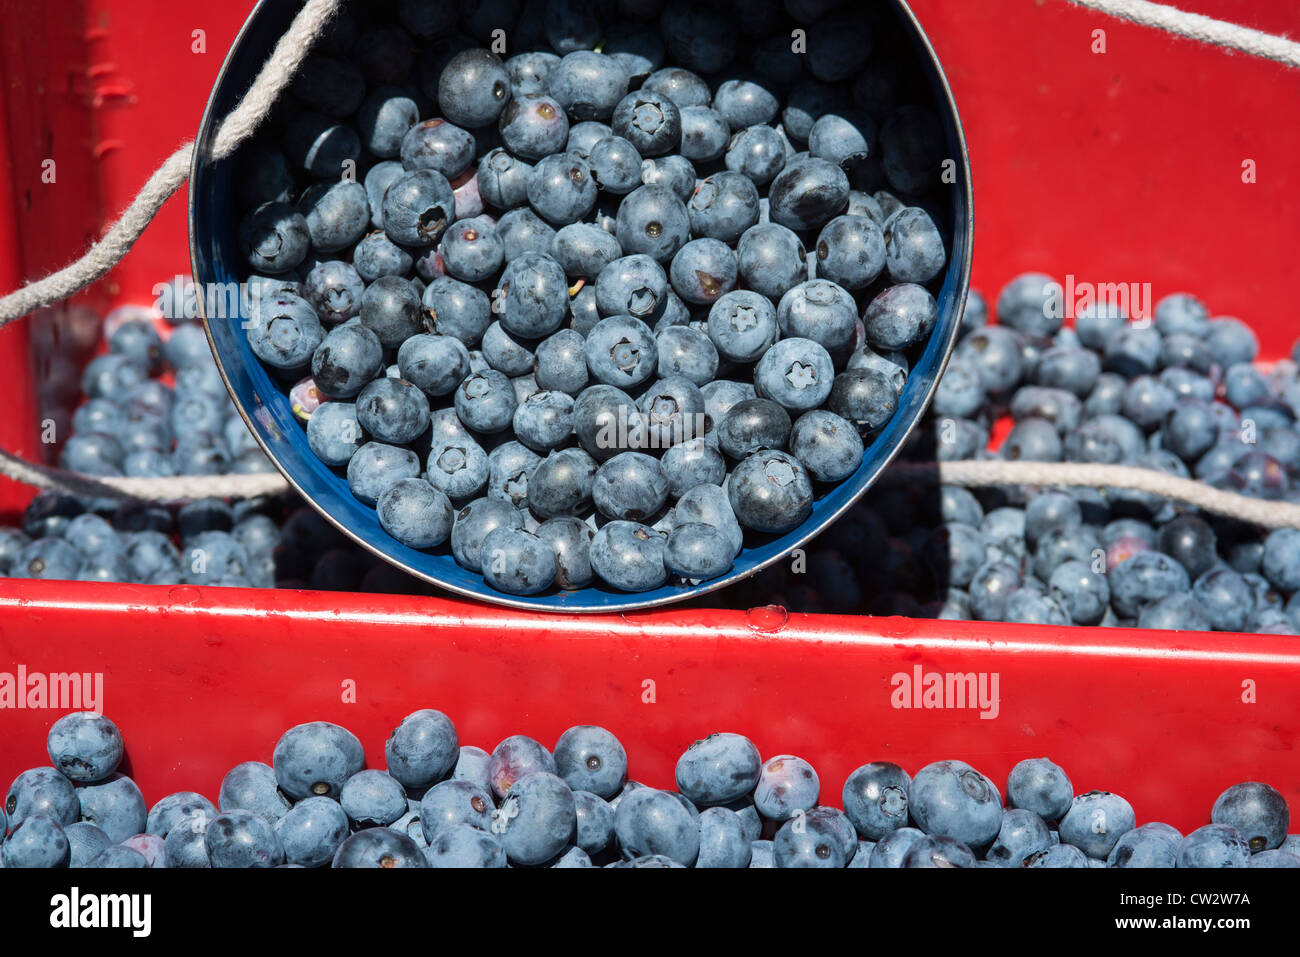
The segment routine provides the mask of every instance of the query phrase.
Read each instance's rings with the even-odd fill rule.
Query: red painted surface
[[[837,804],[847,772],[868,760],[892,760],[913,771],[932,760],[960,756],[1004,786],[1011,765],[1026,757],[1053,755],[1079,789],[1110,788],[1126,795],[1142,820],[1164,820],[1186,830],[1207,822],[1213,799],[1239,779],[1266,779],[1282,789],[1300,813],[1300,768],[1295,749],[1300,726],[1300,642],[1286,637],[1208,635],[803,616],[767,612],[674,611],[618,618],[529,616],[458,601],[178,587],[160,604],[157,588],[31,582],[0,597],[0,645],[6,670],[104,672],[104,705],[125,734],[132,772],[151,803],[173,789],[195,789],[215,798],[223,773],[240,760],[269,760],[278,735],[297,721],[331,720],[353,729],[365,745],[369,766],[383,767],[383,742],[403,715],[423,706],[441,709],[455,720],[463,742],[490,749],[508,733],[529,733],[549,746],[573,723],[605,723],[627,746],[634,779],[671,788],[676,758],[693,740],[715,730],[749,734],[765,756],[794,752],[815,762],[826,803]],[[891,702],[893,675],[924,671],[997,674],[998,717],[983,719],[975,709],[897,709]],[[5,711],[0,746],[0,779],[47,760],[41,749],[53,711]],[[1241,701],[1246,681],[1255,683],[1256,704]],[[345,682],[355,682],[355,703],[343,703]],[[646,681],[654,682],[654,703],[646,703]]]
[[[964,757],[1001,783],[1014,761],[1046,753],[1065,765],[1078,788],[1113,788],[1131,799],[1140,816],[1190,828],[1205,822],[1214,796],[1241,778],[1265,779],[1282,789],[1300,816],[1300,642],[1287,638],[799,616],[776,614],[678,610],[620,619],[526,616],[460,602],[407,597],[0,581],[0,671],[104,671],[106,708],[126,733],[131,767],[150,801],[181,787],[214,795],[224,770],[243,759],[269,760],[277,736],[293,722],[320,718],[340,722],[360,734],[372,766],[382,766],[382,742],[401,715],[434,706],[453,716],[465,742],[489,748],[509,732],[531,733],[548,745],[571,723],[605,723],[628,744],[634,778],[669,787],[675,758],[696,736],[723,729],[748,732],[766,755],[793,751],[811,759],[822,773],[824,800],[835,804],[845,773],[868,759],[892,759],[912,770],[935,758]],[[1156,297],[1180,288],[1198,292],[1218,314],[1237,314],[1258,329],[1268,358],[1289,350],[1296,224],[1300,223],[1300,165],[1294,160],[1300,74],[1080,11],[1059,0],[913,0],[952,81],[971,145],[976,187],[976,285],[990,294],[1026,268],[1087,281],[1151,281]],[[72,258],[88,238],[75,214],[120,209],[167,154],[192,135],[222,57],[251,3],[235,2],[195,8],[153,0],[85,0],[82,14],[51,19],[43,6],[0,0],[1,139],[0,276],[5,286]],[[919,665],[927,671],[998,673],[1001,713],[988,721],[964,710],[897,710],[890,705],[890,677]],[[102,289],[109,299],[148,301],[153,283],[187,269],[183,200],[177,198]],[[33,214],[14,204],[34,175],[24,162],[46,124],[73,136],[69,169],[83,169],[80,192],[35,230]],[[40,746],[55,711],[0,711],[0,782],[45,759]],[[1300,10],[1288,0],[1184,0],[1183,7],[1272,31],[1300,32]],[[13,331],[0,334],[0,372],[21,405],[25,348]],[[16,91],[15,78],[42,76],[57,59],[67,86]],[[65,57],[54,58],[34,39],[73,26]],[[0,442],[19,449],[13,414],[0,416]],[[1257,160],[1258,184],[1240,182],[1244,158]],[[1108,53],[1091,53],[1092,29],[1106,29]],[[207,53],[192,53],[194,29],[206,29]],[[356,681],[356,704],[340,700],[347,680]],[[656,703],[642,703],[644,681],[655,681]]]

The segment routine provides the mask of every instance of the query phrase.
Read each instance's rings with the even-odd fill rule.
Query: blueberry
[[[898,394],[890,380],[876,371],[861,368],[846,371],[835,378],[827,403],[827,409],[854,424],[863,434],[873,434],[885,426],[896,410]]]
[[[1228,567],[1218,567],[1205,572],[1194,583],[1191,594],[1205,613],[1210,627],[1216,630],[1239,632],[1244,630],[1248,619],[1256,606],[1254,592],[1240,574]]]
[[[748,738],[738,734],[724,732],[715,733],[693,743],[677,761],[675,778],[678,787],[684,795],[697,804],[713,806],[728,804],[743,797],[752,791],[759,782],[761,760],[758,750]]]
[[[630,315],[642,321],[649,321],[661,313],[667,296],[668,280],[663,268],[650,255],[634,254],[616,259],[604,267],[596,278],[596,305],[604,317]]]
[[[849,186],[847,177],[838,166],[821,159],[808,158],[789,162],[770,184],[771,221],[794,230],[807,230],[819,228],[844,211],[848,201]],[[889,241],[888,228],[885,235],[887,246]]]
[[[568,310],[567,282],[564,271],[554,259],[545,254],[529,253],[510,261],[502,275],[500,285],[504,298],[500,320],[506,331],[525,338],[534,339],[545,337],[556,331],[566,318]]]
[[[504,65],[510,80],[511,92],[514,97],[537,94],[545,92],[550,72],[561,59],[554,54],[542,51],[531,51],[517,54],[505,61]]]
[[[650,788],[640,788],[627,794],[616,809],[614,824],[618,842],[625,858],[653,855],[662,855],[684,866],[691,866],[695,861],[700,851],[700,831],[694,818],[671,793]]]
[[[318,721],[295,726],[281,736],[275,747],[273,765],[279,787],[293,799],[299,800],[313,795],[338,798],[345,781],[363,768],[364,758],[362,747],[357,738],[344,728],[328,722]]]
[[[355,833],[346,839],[338,847],[330,865],[335,868],[424,868],[428,866],[422,850],[416,842],[406,835],[389,828],[369,828]]]
[[[57,820],[47,814],[33,814],[14,827],[9,837],[0,847],[0,865],[6,868],[57,868],[68,867],[71,857],[71,847],[63,828]]]
[[[688,326],[668,326],[656,331],[656,344],[658,355],[658,372],[662,378],[679,377],[684,378],[697,386],[703,386],[714,379],[718,365],[718,352],[708,335],[699,329]]]
[[[557,742],[554,753],[556,771],[576,794],[589,792],[604,799],[610,799],[621,790],[627,775],[627,755],[622,745],[610,731],[598,726],[583,725],[570,728],[562,734]]]
[[[413,548],[431,548],[441,544],[449,537],[453,523],[453,511],[447,495],[422,478],[405,478],[389,486],[377,497],[376,509],[381,527],[389,534],[403,544]]]
[[[451,536],[451,548],[456,561],[464,567],[474,571],[481,571],[481,550],[484,539],[492,531],[502,526],[521,527],[522,520],[517,509],[509,503],[498,499],[479,499],[472,502],[457,513]]]
[[[744,831],[744,825],[736,812],[723,807],[710,807],[701,812],[698,822],[700,837],[700,846],[695,868],[743,868],[749,866],[751,858],[751,840]]]
[[[468,49],[455,54],[444,66],[438,81],[437,100],[445,116],[454,123],[469,128],[485,127],[497,120],[510,98],[510,79],[503,64],[495,54],[485,49]]]
[[[727,573],[733,567],[733,555],[731,546],[713,527],[696,523],[677,523],[667,537],[663,561],[669,571],[683,578],[702,581],[714,579]]]
[[[656,381],[642,395],[638,403],[645,427],[646,437],[650,448],[665,448],[703,436],[706,430],[704,398],[697,385],[682,376],[670,376]]]
[[[863,316],[867,342],[874,348],[889,351],[905,349],[919,342],[927,336],[938,320],[938,308],[933,296],[924,287],[910,283],[904,283],[889,288],[873,299]]]
[[[1224,368],[1240,363],[1251,363],[1258,357],[1259,347],[1255,334],[1246,324],[1236,318],[1219,318],[1211,320],[1205,339],[1206,345]]]
[[[973,868],[979,866],[977,859],[966,844],[950,837],[929,835],[915,842],[903,857],[900,867],[907,868]]]
[[[542,593],[553,584],[557,573],[555,554],[549,543],[522,529],[505,526],[494,529],[484,536],[481,545],[480,560],[485,581],[497,590],[513,595],[530,595]]]
[[[528,866],[539,865],[557,856],[576,834],[576,807],[572,791],[562,779],[548,771],[536,771],[517,780],[509,790],[493,817],[492,832],[497,835],[508,859],[513,863]]]
[[[508,866],[505,852],[500,842],[491,834],[467,824],[454,824],[442,827],[422,851],[430,868],[504,868]]]
[[[334,467],[344,467],[363,443],[362,430],[356,415],[355,405],[348,402],[327,402],[314,412],[307,425],[307,438],[312,451],[327,465]]]
[[[592,146],[588,158],[592,175],[600,189],[616,195],[626,194],[641,185],[641,171],[642,157],[632,142],[620,136],[611,136],[598,141]]]
[[[205,820],[216,815],[217,809],[207,798],[194,792],[182,791],[166,795],[149,810],[146,821],[146,832],[165,838],[174,827],[186,825],[196,820]]]
[[[734,243],[744,233],[759,222],[759,198],[757,188],[749,178],[737,172],[721,171],[701,181],[694,190],[687,207],[693,236],[716,239],[728,243]]]
[[[386,376],[375,380],[361,390],[356,401],[356,412],[358,420],[365,431],[379,441],[400,445],[412,442],[429,428],[430,416],[428,399],[420,389],[405,380]]]
[[[249,345],[258,358],[277,369],[293,370],[305,367],[324,338],[325,334],[315,310],[307,301],[295,296],[288,295],[260,301],[254,315],[250,317],[247,326]]]
[[[928,835],[950,837],[972,847],[990,844],[998,833],[1002,815],[1001,797],[992,781],[965,763],[958,761],[940,761],[925,766],[913,777],[909,795],[911,816]]]
[[[1211,815],[1212,823],[1232,826],[1245,838],[1252,853],[1279,848],[1286,839],[1290,816],[1286,800],[1277,790],[1266,784],[1258,782],[1246,782],[1229,787],[1216,799]]]
[[[658,355],[653,334],[647,325],[632,315],[609,317],[600,321],[588,335],[586,345],[586,359],[591,375],[600,382],[622,388],[634,387],[648,380],[657,369]],[[578,414],[575,408],[575,429]]]
[[[1060,822],[1059,829],[1062,841],[1076,846],[1091,858],[1106,859],[1119,837],[1135,827],[1134,810],[1124,798],[1108,792],[1093,791],[1075,797],[1069,810]]]
[[[664,186],[648,185],[637,188],[623,198],[617,210],[616,235],[625,254],[645,253],[661,263],[669,262],[689,239],[690,223],[688,211],[682,199]]]
[[[778,322],[783,335],[788,338],[802,338],[816,342],[830,352],[841,350],[853,340],[857,322],[857,307],[851,295],[835,283],[825,279],[815,279],[795,286],[785,293],[780,302],[777,313]]]
[[[762,767],[754,792],[755,805],[764,818],[780,822],[789,821],[809,811],[816,805],[820,787],[818,776],[810,764],[801,758],[790,755],[779,755],[768,760]]]
[[[585,338],[572,329],[562,329],[539,344],[535,351],[535,375],[538,386],[543,389],[562,392],[576,397],[588,383],[588,376],[585,355]]]
[[[646,526],[634,522],[617,520],[605,524],[593,537],[590,547],[590,562],[593,570],[612,587],[629,592],[642,592],[661,587],[667,579],[667,570],[664,564],[665,541],[658,533]]]
[[[790,417],[780,405],[768,399],[755,398],[742,401],[733,406],[717,425],[717,437],[720,449],[734,459],[740,459],[759,449],[785,449],[791,430]]]
[[[1047,850],[1051,845],[1048,827],[1037,814],[1030,810],[1017,808],[1005,811],[1002,816],[1000,828],[996,839],[986,855],[986,859],[1005,867],[1020,867],[1026,858],[1035,853]]]
[[[274,831],[283,848],[285,862],[306,867],[321,867],[330,863],[339,847],[348,836],[350,816],[338,802],[328,797],[317,796],[307,798],[299,802],[275,824]],[[365,775],[383,775],[382,771],[362,772],[351,780],[356,780]],[[406,806],[405,798],[400,794],[402,811]],[[396,803],[389,794],[389,801],[395,809]]]
[[[114,845],[105,833],[96,825],[85,822],[77,822],[63,827],[63,833],[69,845],[69,866],[74,868],[87,866],[89,862],[105,850]],[[0,864],[3,864],[3,850],[0,848]],[[0,827],[3,827],[3,814],[0,812]],[[36,836],[34,830],[31,836]]]
[[[780,340],[765,352],[755,367],[754,382],[759,395],[774,400],[791,412],[803,412],[821,405],[830,396],[835,377],[831,358],[823,346],[811,340],[797,337]]]
[[[779,337],[777,313],[770,300],[755,292],[740,290],[724,294],[711,306],[707,326],[709,339],[721,355],[734,362],[751,362],[761,358]]]
[[[846,780],[842,795],[845,811],[857,832],[869,840],[879,841],[900,828],[906,829],[911,781],[903,768],[888,762],[873,762],[860,767],[850,774]]]
[[[1171,868],[1176,866],[1177,853],[1182,840],[1181,834],[1167,825],[1156,823],[1135,828],[1122,835],[1111,850],[1106,860],[1107,867],[1124,868]]]
[[[669,494],[671,498],[678,498],[697,486],[704,484],[720,485],[726,476],[726,463],[723,456],[703,437],[689,439],[669,448],[661,459],[664,471],[669,481]]]
[[[778,831],[773,842],[774,860],[778,868],[843,868],[847,863],[844,851],[832,826],[825,821],[798,814],[793,820],[787,820]]]
[[[1250,844],[1237,829],[1229,824],[1213,823],[1194,830],[1183,839],[1178,849],[1176,866],[1180,868],[1217,868],[1246,866],[1251,856]]]
[[[512,209],[526,202],[528,181],[533,169],[532,165],[500,148],[495,148],[483,156],[477,166],[477,180],[481,196],[489,204],[501,209]]]
[[[661,509],[668,498],[668,480],[657,458],[638,452],[622,452],[602,464],[596,473],[592,487],[592,497],[598,509],[609,518],[632,522],[649,518]]]
[[[549,751],[536,740],[523,735],[514,735],[500,741],[492,753],[489,769],[492,790],[500,797],[505,797],[516,783],[526,775],[537,772],[555,773],[556,767],[554,758]]]
[[[883,234],[879,226],[865,216],[843,215],[833,219],[824,227],[819,235],[816,248],[816,268],[818,276],[831,281],[848,290],[863,289],[875,281],[885,267],[885,248]]]
[[[1112,606],[1119,615],[1135,616],[1144,604],[1176,593],[1187,592],[1191,584],[1186,570],[1171,557],[1157,551],[1145,551],[1124,560],[1110,568],[1109,573]]]
[[[494,803],[489,789],[470,781],[453,779],[436,784],[425,792],[419,804],[419,819],[423,837],[427,843],[431,842],[443,828],[460,825],[467,825],[486,832],[491,826]]]
[[[553,153],[535,165],[528,177],[528,201],[539,216],[555,225],[562,226],[580,220],[594,209],[597,196],[597,184],[586,161],[565,153]]]
[[[238,241],[242,254],[254,270],[272,273],[282,273],[295,269],[306,258],[312,239],[307,222],[303,215],[285,202],[264,203],[244,218],[239,226]]]
[[[403,479],[415,478],[419,473],[419,460],[415,453],[407,449],[372,441],[361,446],[348,461],[346,473],[350,491],[362,502],[373,507],[385,490]]]
[[[7,815],[9,827],[15,830],[26,818],[36,815],[46,815],[62,825],[69,825],[76,821],[81,814],[77,792],[67,778],[53,767],[39,767],[26,770],[17,776],[8,790],[3,811]]]
[[[321,321],[335,325],[359,314],[366,286],[354,266],[338,261],[324,261],[313,268],[304,282],[305,297],[315,309]]]
[[[394,243],[411,246],[426,246],[436,244],[441,238],[447,227],[456,218],[456,203],[452,188],[444,174],[432,169],[414,169],[397,176],[385,191],[382,202],[383,229]]]
[[[767,534],[784,534],[799,526],[811,512],[812,490],[807,470],[793,457],[783,452],[765,449],[754,452],[736,466],[729,479],[728,493],[733,511],[741,525]]]
[[[232,768],[222,779],[217,805],[223,811],[240,809],[251,811],[273,823],[283,817],[289,810],[292,802],[279,790],[275,773],[271,767],[260,762],[246,762]]]
[[[1300,589],[1300,530],[1280,528],[1270,532],[1265,539],[1261,570],[1270,583],[1288,593]]]
[[[1109,606],[1110,590],[1106,577],[1094,571],[1091,565],[1079,560],[1068,560],[1059,564],[1051,572],[1048,584],[1051,596],[1063,607],[1073,623],[1084,625],[1094,625],[1099,623]]]
[[[680,154],[694,163],[708,163],[719,159],[724,155],[732,130],[723,115],[716,110],[706,106],[680,106],[681,138],[680,143]]]
[[[588,157],[591,148],[597,142],[614,134],[609,124],[592,120],[587,120],[571,124],[568,139],[566,143],[566,151],[577,155],[584,159]]]
[[[381,86],[370,91],[361,102],[357,111],[357,122],[363,146],[374,155],[383,158],[391,158],[399,155],[404,135],[419,122],[419,106],[399,88],[391,86]]]
[[[777,131],[767,125],[754,125],[739,130],[730,140],[724,158],[726,169],[746,176],[755,186],[766,186],[784,167],[786,161],[785,142]],[[883,247],[881,257],[883,261]]]
[[[563,449],[550,454],[536,465],[527,477],[528,506],[537,515],[546,519],[571,515],[582,512],[590,502],[593,482],[597,469],[596,461],[579,449]]]
[[[748,288],[773,300],[779,300],[787,291],[807,278],[806,252],[798,237],[790,229],[776,223],[764,223],[752,227],[743,234],[737,245],[738,270]]]
[[[584,587],[591,582],[593,574],[590,562],[590,544],[594,534],[585,522],[571,516],[557,516],[541,523],[536,532],[537,536],[550,544],[555,552],[557,566],[556,583],[560,588],[573,589]],[[538,480],[535,474],[534,483]]]
[[[568,277],[594,277],[599,275],[607,265],[621,258],[621,248],[616,237],[596,226],[585,223],[576,223],[562,227],[555,235],[552,241],[550,255],[563,269]]]
[[[328,180],[337,178],[349,162],[355,163],[360,157],[361,147],[360,139],[354,127],[319,113],[301,112],[292,116],[286,124],[281,143],[285,155],[290,161],[316,179]]]
[[[774,120],[780,108],[778,98],[756,78],[732,78],[722,82],[714,95],[712,105],[724,118],[733,129],[762,126]]]
[[[565,54],[550,70],[547,92],[559,102],[573,120],[609,120],[617,105],[627,92],[628,77],[623,66],[613,57],[586,50],[579,50]]]
[[[456,390],[454,401],[457,414],[465,425],[477,432],[488,434],[495,434],[508,428],[512,422],[516,406],[516,401],[513,386],[505,375],[495,370],[474,373],[467,377]]]
[[[147,820],[147,810],[142,793],[133,780],[120,774],[115,774],[100,782],[80,786],[77,791],[81,812],[81,820],[96,824],[114,841],[119,843],[134,835],[145,831]]]
[[[94,712],[75,712],[63,716],[52,725],[47,737],[47,749],[52,763],[68,778],[79,783],[91,783],[105,780],[116,770],[123,756],[123,742],[120,732],[111,720]]]
[[[346,781],[339,797],[339,802],[348,817],[356,828],[391,825],[407,812],[407,799],[402,785],[386,772],[377,770],[364,770],[355,774]]]
[[[708,83],[690,69],[678,66],[669,66],[654,71],[643,83],[641,89],[662,94],[667,97],[674,103],[684,106],[707,106],[711,101],[712,97]]]
[[[671,154],[642,161],[641,180],[644,185],[653,185],[665,188],[683,202],[688,201],[693,194],[697,181],[696,170],[691,162],[679,154]]]
[[[448,273],[455,278],[468,282],[478,282],[494,276],[501,267],[504,254],[504,245],[497,235],[493,226],[483,218],[459,221],[451,226],[443,236],[441,248],[443,260]]]

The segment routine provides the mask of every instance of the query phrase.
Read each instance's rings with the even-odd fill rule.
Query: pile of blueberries
[[[630,593],[726,575],[745,543],[797,529],[817,498],[859,469],[866,446],[893,415],[911,363],[938,323],[936,296],[947,264],[943,216],[945,142],[895,11],[830,0],[500,0],[471,4],[409,0],[348,6],[311,54],[265,131],[236,157],[237,245],[248,270],[247,344],[280,389],[314,391],[305,440],[400,544],[447,554],[498,591],[521,596],[600,583]]]
[[[405,717],[385,744],[386,770],[365,769],[362,743],[339,725],[318,721],[292,727],[275,744],[272,765],[246,761],[225,774],[216,804],[194,791],[170,793],[149,809],[133,780],[117,772],[125,747],[113,722],[93,712],[70,713],[53,723],[46,743],[52,766],[27,769],[11,783],[0,818],[0,867],[588,867],[813,868],[1040,867],[1300,867],[1300,835],[1288,835],[1289,809],[1281,793],[1264,783],[1232,785],[1214,801],[1210,823],[1185,836],[1164,822],[1136,825],[1133,808],[1120,795],[1095,790],[1077,795],[1063,770],[1046,758],[1026,759],[1013,767],[1006,784],[1007,807],[993,781],[961,760],[937,761],[910,776],[897,764],[873,761],[851,772],[842,788],[842,809],[820,804],[821,786],[816,770],[800,756],[780,755],[763,760],[751,740],[737,733],[716,733],[693,743],[676,762],[676,791],[655,789],[628,779],[628,756],[616,736],[600,726],[572,726],[550,750],[531,737],[513,734],[489,752],[460,744],[455,726],[442,712],[424,708]]]
[[[1149,494],[1118,489],[1002,487],[976,490],[891,483],[887,475],[860,503],[813,544],[797,569],[789,563],[766,570],[724,594],[738,607],[774,602],[795,610],[1017,622],[1300,635],[1300,529],[1263,529]],[[987,458],[1131,465],[1202,481],[1216,488],[1268,500],[1300,502],[1300,342],[1292,359],[1258,367],[1258,342],[1248,325],[1233,317],[1214,317],[1194,295],[1173,294],[1158,301],[1151,317],[1129,317],[1120,304],[1103,302],[1079,312],[1072,327],[1063,325],[1050,276],[1028,273],[1007,284],[996,301],[997,325],[988,325],[985,302],[973,292],[954,352],[925,421],[903,454],[920,462]],[[1009,434],[991,451],[990,437],[1010,425]]]

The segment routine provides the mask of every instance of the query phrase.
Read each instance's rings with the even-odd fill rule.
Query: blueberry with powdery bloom
[[[470,49],[458,53],[450,59],[444,67],[438,81],[437,100],[443,112],[452,122],[469,129],[484,127],[496,121],[510,99],[510,79],[502,62],[494,53],[484,49]]]
[[[771,221],[797,231],[819,228],[844,211],[848,203],[849,185],[847,177],[841,169],[833,164],[816,157],[789,162],[770,184]]]
[[[433,169],[414,169],[406,172],[395,178],[384,193],[381,209],[384,230],[395,243],[410,246],[428,246],[439,242],[448,225],[456,218],[456,203],[451,185],[443,174]]]
[[[873,762],[860,767],[849,775],[843,788],[842,798],[845,812],[859,834],[870,841],[880,841],[895,830],[906,827],[908,819],[909,794],[911,779],[900,766],[887,762]]]
[[[758,783],[762,763],[758,750],[749,739],[740,734],[720,732],[695,742],[682,754],[677,763],[675,777],[678,788],[684,795],[697,804],[710,806],[727,804],[751,792]]]
[[[566,730],[557,741],[554,753],[556,771],[575,792],[589,792],[606,799],[611,798],[620,791],[627,778],[627,755],[618,738],[602,726],[580,725]]]
[[[586,49],[565,54],[550,70],[547,93],[559,102],[573,120],[609,120],[617,105],[627,92],[628,78],[624,68],[613,58]]]
[[[248,342],[252,350],[260,360],[277,369],[292,370],[303,368],[311,361],[313,354],[326,335],[315,310],[309,302],[296,296],[286,295],[260,301],[247,325]]]
[[[535,161],[563,150],[569,135],[569,123],[562,106],[551,97],[543,95],[528,95],[511,101],[502,112],[499,122],[499,128],[504,146],[510,153],[529,161]]]
[[[736,284],[738,273],[735,253],[724,243],[715,239],[693,239],[684,245],[673,258],[669,272],[672,287],[686,303],[698,305],[709,305],[734,288]]]
[[[95,712],[75,712],[62,717],[52,725],[47,736],[47,748],[52,764],[71,780],[84,783],[92,783],[106,779],[116,770],[122,759],[124,748],[121,733],[111,720]]]
[[[616,220],[616,235],[625,254],[645,253],[661,263],[669,262],[688,240],[690,231],[689,213],[681,197],[665,186],[647,185],[632,191],[619,204]]]
[[[626,592],[644,592],[660,587],[666,582],[668,573],[664,563],[665,540],[659,533],[647,526],[634,522],[615,520],[602,526],[591,541],[589,555],[592,568],[610,586]]]
[[[364,764],[364,754],[359,740],[349,731],[330,722],[317,721],[295,726],[281,736],[275,747],[273,765],[279,787],[291,798],[299,800],[312,795],[338,797],[346,780],[361,770]]]
[[[850,344],[855,334],[857,323],[857,307],[853,298],[845,289],[826,279],[814,279],[795,286],[782,297],[777,310],[778,323],[784,337],[807,339],[816,342],[832,353],[842,349]]]

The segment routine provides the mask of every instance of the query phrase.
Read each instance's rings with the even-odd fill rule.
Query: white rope
[[[1073,4],[1211,45],[1234,50],[1294,67],[1300,67],[1300,43],[1275,35],[1145,0],[1068,0]]]
[[[1300,527],[1300,505],[1261,499],[1217,489],[1198,481],[1174,476],[1153,469],[1091,463],[1056,463],[991,459],[951,461],[934,463],[895,463],[884,476],[889,481],[916,481],[970,487],[1019,486],[1042,487],[1084,487],[1144,492],[1197,507],[1207,512],[1266,527]]]
[[[289,491],[289,484],[279,472],[162,478],[96,477],[29,462],[0,448],[0,474],[27,485],[86,498],[115,498],[170,502],[186,501],[209,497],[235,499],[276,495]]]
[[[72,295],[106,275],[127,254],[165,202],[186,182],[193,157],[193,141],[177,149],[158,169],[104,237],[77,261],[0,299],[0,326]],[[224,120],[214,140],[212,158],[223,159],[254,132],[299,67],[322,28],[336,14],[341,0],[310,0],[278,42],[244,98]]]
[[[1057,463],[993,460],[964,460],[944,462],[895,462],[882,477],[882,483],[918,482],[976,487],[1006,486],[1111,488],[1149,493],[1195,506],[1208,512],[1267,527],[1300,527],[1300,505],[1258,499],[1213,488],[1203,483],[1144,468],[1086,463]],[[0,473],[31,486],[92,498],[126,498],[170,502],[209,497],[232,499],[282,494],[290,490],[287,482],[278,472],[166,478],[99,478],[30,463],[0,449]]]

